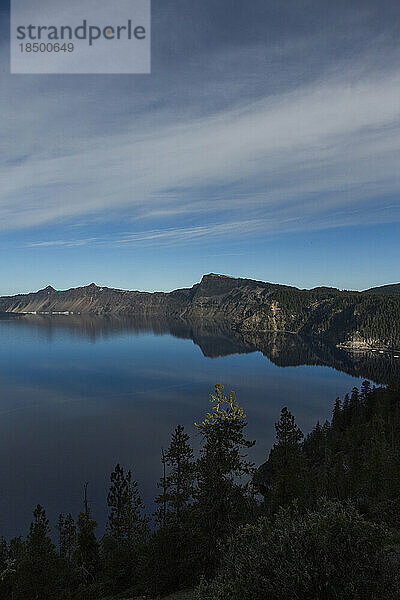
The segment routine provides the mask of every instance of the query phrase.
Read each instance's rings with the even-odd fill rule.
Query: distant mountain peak
[[[293,334],[309,336],[320,335],[330,342],[349,349],[400,349],[400,334],[397,325],[400,321],[400,284],[394,284],[373,289],[363,294],[323,287],[305,290],[283,285],[210,273],[191,287],[171,292],[153,292],[125,291],[107,287],[99,287],[93,282],[86,286],[64,290],[55,290],[51,285],[38,292],[0,298],[0,313],[10,313],[44,315],[60,314],[65,315],[85,314],[131,316],[160,317],[164,319],[172,319],[221,321],[244,334],[255,332],[261,336],[266,332],[289,332]],[[398,294],[397,300],[394,296],[370,302],[373,294]]]
[[[209,274],[204,274],[201,279],[201,283],[212,280],[236,280],[238,279],[231,276],[213,273],[207,273]]]

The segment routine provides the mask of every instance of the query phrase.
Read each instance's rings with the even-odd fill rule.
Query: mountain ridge
[[[50,285],[37,292],[0,297],[0,312],[6,313],[71,314],[122,315],[140,315],[148,317],[165,317],[189,321],[199,319],[226,323],[233,329],[244,332],[265,331],[287,332],[310,336],[319,336],[339,345],[359,349],[371,347],[400,348],[400,295],[376,292],[341,291],[335,288],[319,287],[309,290],[273,283],[209,273],[190,288],[177,289],[170,292],[147,292],[101,287],[93,283],[85,286],[58,291]]]
[[[372,293],[393,294],[400,294],[400,283],[395,283],[393,284],[389,284],[381,286],[369,288],[362,293]]]
[[[330,286],[322,285],[311,288],[302,288],[285,284],[275,283],[262,281],[249,278],[236,277],[228,275],[214,273],[203,274],[201,281],[195,284],[190,288],[177,288],[169,292],[161,291],[148,292],[146,291],[116,288],[105,285],[99,285],[93,282],[89,284],[58,290],[50,284],[43,288],[37,291],[17,294],[0,296],[0,299],[17,297],[48,292],[70,292],[74,290],[96,289],[99,290],[112,290],[118,292],[136,292],[148,294],[169,294],[185,290],[190,290],[204,285],[206,281],[212,280],[220,282],[226,282],[227,281],[234,282],[236,288],[237,283],[246,284],[252,284],[290,289],[294,289],[307,292],[323,291],[365,293],[369,293],[400,294],[400,283],[387,284],[380,286],[376,286],[362,290],[348,290]]]

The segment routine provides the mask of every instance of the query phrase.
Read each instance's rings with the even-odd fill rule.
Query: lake
[[[193,423],[201,419],[208,408],[208,395],[218,381],[235,392],[248,417],[248,437],[258,440],[250,455],[257,464],[263,462],[274,439],[274,425],[283,406],[289,406],[303,432],[308,432],[316,422],[330,418],[335,398],[343,395],[365,378],[380,382],[399,377],[400,361],[389,355],[369,352],[352,354],[315,340],[304,340],[295,336],[274,334],[241,335],[223,324],[192,323],[76,316],[36,316],[0,318],[1,452],[0,534],[7,537],[26,534],[34,506],[38,503],[44,505],[53,526],[60,512],[78,513],[82,506],[83,483],[89,481],[89,501],[101,534],[106,518],[106,499],[109,475],[117,462],[132,470],[150,512],[160,476],[160,451],[168,446],[170,433],[178,423],[183,424],[197,447],[198,441]]]

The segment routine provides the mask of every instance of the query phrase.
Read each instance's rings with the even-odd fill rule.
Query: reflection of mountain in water
[[[94,342],[128,332],[135,334],[150,332],[156,335],[171,335],[184,339],[190,339],[199,346],[205,357],[214,358],[235,354],[248,353],[259,351],[277,366],[284,367],[305,365],[328,366],[357,377],[367,378],[378,383],[400,382],[400,360],[395,353],[366,350],[355,352],[339,348],[318,338],[306,338],[293,334],[270,332],[238,332],[231,329],[229,323],[205,320],[191,321],[176,319],[145,317],[102,317],[90,315],[59,315],[55,316],[30,315],[18,318],[13,317],[13,322],[23,327],[36,327],[51,340],[57,330],[67,331],[72,336],[85,337]]]
[[[319,338],[305,338],[297,335],[269,333],[261,335],[256,339],[252,336],[253,345],[275,364],[282,367],[306,365],[327,366],[354,376],[368,379],[383,384],[400,381],[400,359],[396,358],[394,353],[387,352],[381,353],[372,350],[352,351],[339,348],[332,344],[323,343]]]

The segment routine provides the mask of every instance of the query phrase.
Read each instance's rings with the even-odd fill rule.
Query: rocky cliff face
[[[120,314],[124,313],[154,311],[152,312],[163,311],[168,300],[168,304],[173,304],[173,298],[169,294],[159,293],[154,294],[134,291],[126,291],[104,287],[99,287],[92,283],[88,286],[62,291],[55,290],[50,286],[35,293],[0,298],[0,310],[4,312],[23,313],[62,313],[67,312],[75,314]]]
[[[313,290],[300,290],[296,288],[246,279],[240,279],[214,274],[204,275],[200,283],[188,289],[182,289],[167,293],[160,292],[150,293],[99,287],[92,283],[88,286],[58,292],[50,286],[35,293],[0,298],[0,312],[50,314],[60,313],[131,316],[172,318],[193,321],[223,322],[234,330],[244,332],[270,331],[275,332],[288,332],[311,336],[320,336],[332,342],[354,348],[383,347],[400,347],[400,296],[390,296],[352,292],[344,292],[331,288],[317,288]]]
[[[105,287],[99,287],[93,283],[88,286],[59,291],[49,286],[35,293],[25,294],[0,298],[0,311],[16,313],[62,313],[66,312],[76,314],[133,314],[206,318],[210,319],[227,317],[231,320],[237,322],[247,315],[254,305],[264,303],[266,298],[274,289],[286,288],[282,286],[245,279],[237,279],[220,275],[210,274],[204,276],[200,282],[189,289],[180,289],[169,293],[159,292],[151,293],[135,291],[127,291]]]

